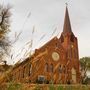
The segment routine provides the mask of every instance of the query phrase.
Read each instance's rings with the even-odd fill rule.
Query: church
[[[76,36],[74,34],[72,30],[70,20],[67,5],[66,7],[65,16],[64,21],[63,30],[59,38],[57,38],[57,36],[53,38],[44,45],[41,47],[35,50],[35,53],[33,55],[14,67],[11,74],[12,74],[12,79],[18,82],[27,83],[46,83],[44,84],[52,83],[57,84],[61,83],[62,84],[79,83],[80,81],[80,72],[79,57],[78,44],[78,40]]]

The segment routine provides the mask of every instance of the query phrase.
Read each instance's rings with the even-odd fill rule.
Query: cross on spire
[[[66,3],[65,3],[67,7],[68,5],[67,1]]]

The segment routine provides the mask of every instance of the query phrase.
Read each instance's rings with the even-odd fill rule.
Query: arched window
[[[45,66],[45,72],[48,72],[48,63],[46,63]]]
[[[59,69],[59,73],[62,73],[62,68],[60,64]]]
[[[61,36],[61,43],[65,42],[64,41],[64,38],[62,34]]]
[[[53,64],[51,64],[50,67],[50,72],[53,73]]]
[[[74,36],[75,35],[71,34],[70,41],[73,42],[74,42]]]
[[[29,67],[29,77],[31,75],[32,71],[32,64],[30,64]]]
[[[58,43],[56,43],[56,48],[58,48]]]
[[[23,79],[25,76],[25,66],[23,69]]]

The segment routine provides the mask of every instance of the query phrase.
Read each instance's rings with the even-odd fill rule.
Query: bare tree
[[[10,18],[11,14],[10,9],[11,8],[8,4],[7,6],[0,5],[0,62],[4,60],[5,60],[6,56],[10,54],[9,53],[8,50],[9,52],[10,42],[8,38],[8,34],[10,31],[9,26],[10,28]]]

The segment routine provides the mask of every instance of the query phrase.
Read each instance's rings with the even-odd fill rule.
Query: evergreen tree
[[[82,80],[80,81],[84,84],[86,84],[86,81],[88,77],[87,76],[87,71],[90,71],[90,57],[84,57],[80,59],[81,70],[81,74]]]

